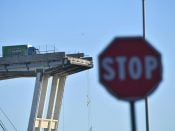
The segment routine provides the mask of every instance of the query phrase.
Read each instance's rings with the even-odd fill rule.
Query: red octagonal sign
[[[161,56],[159,52],[154,48],[142,37],[127,37],[125,38],[118,38],[114,39],[110,45],[99,55],[99,76],[101,84],[103,84],[109,92],[113,94],[116,98],[132,101],[138,100],[143,98],[147,96],[154,91],[160,82],[162,78],[162,71]]]

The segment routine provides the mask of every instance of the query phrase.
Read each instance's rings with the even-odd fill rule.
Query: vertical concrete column
[[[38,111],[37,118],[42,118],[43,116],[44,108],[45,104],[45,100],[47,95],[48,83],[49,75],[44,75],[43,78],[44,76],[43,81],[41,92],[40,98]]]
[[[39,105],[37,114],[37,118],[43,118],[44,107],[45,103],[46,95],[47,95],[48,83],[49,75],[45,75],[44,74],[43,79],[41,90],[41,94],[39,100]],[[36,128],[35,131],[40,131],[40,128]]]
[[[58,90],[57,96],[56,99],[56,103],[53,116],[54,117],[52,118],[57,120],[58,119],[59,120],[61,108],[62,101],[64,90],[65,83],[66,79],[66,76],[61,76],[59,81]]]
[[[37,72],[36,80],[35,82],[35,86],[33,98],[31,110],[29,121],[28,127],[27,131],[35,131],[35,120],[37,116],[38,106],[39,108],[39,101],[41,92],[43,77],[43,75],[42,70],[41,72]]]
[[[51,91],[50,96],[48,110],[47,115],[47,119],[53,119],[53,114],[56,101],[57,91],[58,93],[58,88],[59,76],[58,75],[54,75],[52,81]],[[49,128],[45,129],[45,131],[51,131],[50,125],[49,124]]]

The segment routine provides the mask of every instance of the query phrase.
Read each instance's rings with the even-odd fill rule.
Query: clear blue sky
[[[114,99],[104,88],[98,81],[98,69],[97,56],[107,45],[114,37],[125,36],[142,35],[142,31],[141,0],[59,0],[0,0],[0,47],[4,45],[27,44],[31,44],[44,50],[46,45],[50,48],[56,47],[57,51],[64,51],[68,53],[72,53],[83,52],[87,55],[94,57],[94,69],[79,73],[68,77],[66,83],[63,103],[60,121],[59,131],[88,131],[89,126],[92,125],[94,131],[130,131],[130,120],[129,107],[128,103]],[[175,72],[174,70],[175,64],[174,58],[175,54],[175,36],[175,19],[174,15],[175,9],[175,0],[146,0],[146,37],[152,44],[158,50],[162,53],[163,67],[163,80],[154,94],[149,97],[150,117],[150,131],[175,131],[175,106],[174,102],[175,96],[175,90],[174,86]],[[17,79],[0,81],[0,106],[8,115],[15,125],[18,131],[25,131],[27,128],[33,94],[35,78],[21,78]],[[137,121],[138,131],[145,131],[144,101],[137,102]],[[91,120],[88,126],[88,109],[86,105],[86,97],[88,88],[90,89],[91,107]],[[0,113],[0,119],[3,120],[9,131],[14,130],[6,120]]]

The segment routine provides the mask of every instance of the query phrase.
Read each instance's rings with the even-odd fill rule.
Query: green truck
[[[32,55],[40,53],[38,52],[40,51],[31,45],[13,45],[11,46],[4,46],[2,47],[2,51],[3,57],[10,57],[25,56]]]

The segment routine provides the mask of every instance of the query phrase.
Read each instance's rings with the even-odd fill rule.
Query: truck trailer
[[[38,52],[40,51],[31,45],[14,45],[10,46],[2,46],[2,51],[3,57],[14,57],[23,56],[27,56],[36,54],[40,53]]]

